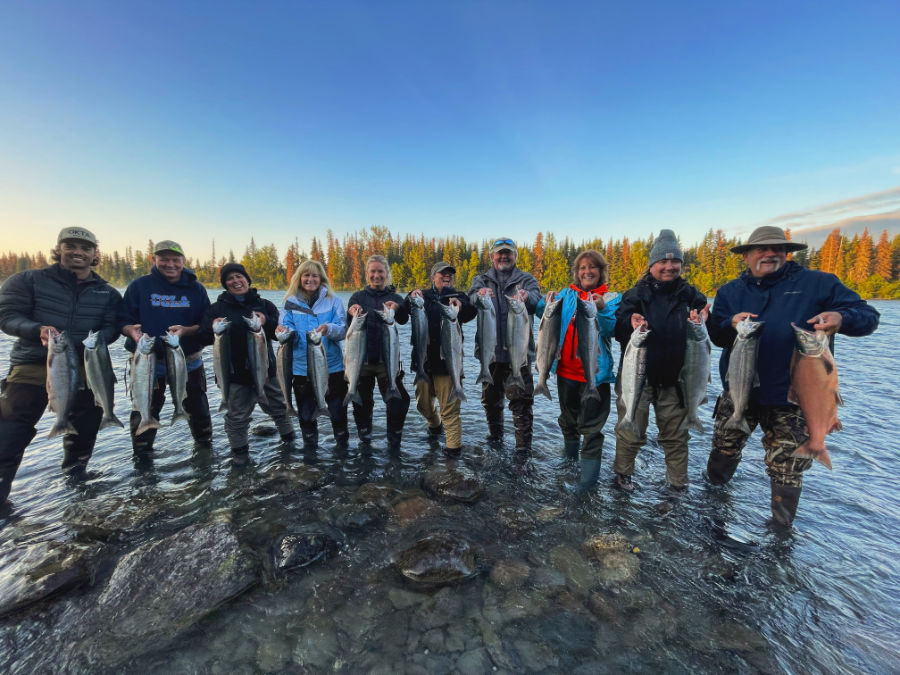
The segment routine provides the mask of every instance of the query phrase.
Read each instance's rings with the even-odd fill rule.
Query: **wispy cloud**
[[[890,189],[861,196],[812,207],[808,209],[779,215],[764,222],[759,225],[774,225],[784,228],[789,228],[793,231],[798,233],[804,230],[813,230],[828,226],[839,220],[882,214],[892,211],[900,210],[900,186]]]

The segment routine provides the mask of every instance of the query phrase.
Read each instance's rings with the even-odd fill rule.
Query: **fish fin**
[[[414,380],[414,384],[415,384],[421,381],[426,381],[430,380],[428,375],[417,370],[415,376]]]
[[[351,401],[356,404],[360,405],[364,404],[361,395],[357,392],[353,392],[352,394],[348,394],[345,400],[345,405],[348,405]]]
[[[706,431],[698,416],[694,414],[685,417],[682,421],[678,428],[678,431],[684,431],[692,429],[701,432]]]
[[[827,448],[823,446],[821,449],[814,449],[809,447],[809,440],[799,446],[792,455],[793,457],[811,459],[819,462],[832,471],[832,463]]]
[[[835,391],[834,394],[836,399],[837,405],[841,406],[845,405],[842,397],[838,391]]]
[[[187,419],[186,413],[182,410],[181,412],[177,412],[173,413],[170,423],[170,426],[174,426],[177,421],[181,419]]]
[[[228,407],[227,400],[223,398],[220,403],[218,410],[221,412],[222,411],[228,411]]]
[[[525,384],[519,372],[515,372],[509,375],[505,383],[505,388],[509,388],[515,386],[523,389],[525,388]]]
[[[545,395],[549,400],[552,400],[552,396],[548,386],[546,382],[539,382],[535,387],[534,392],[534,396],[541,394]]]
[[[787,393],[787,401],[795,405],[799,405],[799,397],[797,397],[796,392],[792,386]]]
[[[590,399],[601,400],[599,392],[597,392],[596,388],[597,387],[586,385],[583,392],[581,398],[582,403],[586,403]]]
[[[493,386],[493,378],[489,372],[485,373],[484,372],[480,372],[476,379],[475,383],[486,383]]]
[[[110,414],[102,418],[99,429],[103,429],[112,426],[117,426],[124,429],[124,425],[114,414]]]
[[[161,426],[160,422],[151,416],[150,421],[142,421],[136,430],[135,433],[136,436],[141,434],[149,430],[154,429],[159,429]]]
[[[746,420],[743,416],[737,419],[732,415],[725,423],[725,428],[730,429],[739,430],[749,435],[751,434],[751,430]]]
[[[54,438],[59,435],[78,434],[78,432],[70,422],[68,420],[64,421],[57,421],[50,430],[47,436],[48,439]]]
[[[325,407],[319,408],[316,413],[316,417],[327,416],[329,413],[327,406]]]
[[[835,420],[832,426],[827,433],[830,433],[834,431],[841,431],[843,428],[841,421],[839,419],[835,419]]]

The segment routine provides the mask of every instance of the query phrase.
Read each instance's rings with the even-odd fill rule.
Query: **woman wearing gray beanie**
[[[672,488],[681,489],[687,486],[688,448],[689,433],[685,421],[688,412],[679,379],[687,342],[687,321],[706,321],[709,305],[705,296],[681,277],[683,255],[674,232],[664,228],[654,243],[649,256],[647,273],[624,296],[616,314],[615,338],[620,342],[622,355],[616,387],[619,422],[616,426],[616,456],[614,465],[617,486],[628,492],[634,489],[632,480],[636,455],[645,442],[650,404],[654,406],[659,442],[665,453],[667,481]],[[633,411],[628,411],[622,393],[622,365],[627,344],[635,330],[650,330],[644,343],[646,350],[646,382]],[[627,411],[633,424],[622,423]]]

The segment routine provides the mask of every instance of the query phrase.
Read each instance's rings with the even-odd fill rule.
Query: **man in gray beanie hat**
[[[634,331],[649,331],[643,344],[647,351],[646,366],[646,384],[638,401],[632,403],[633,410],[627,410],[627,403],[622,395],[622,361],[616,383],[618,422],[616,426],[616,455],[614,465],[617,486],[628,493],[635,488],[632,481],[637,453],[646,441],[650,404],[654,406],[659,442],[665,453],[667,481],[676,491],[687,486],[688,450],[689,432],[686,420],[688,412],[680,379],[687,342],[688,320],[698,323],[706,320],[709,306],[705,295],[681,278],[683,255],[673,231],[665,229],[660,232],[650,252],[648,272],[623,297],[616,314],[615,338],[620,342],[623,357]],[[623,424],[627,412],[633,423]]]
[[[656,263],[662,260],[676,260],[682,263],[684,258],[676,237],[673,231],[668,229],[663,229],[655,241],[649,255],[648,263],[648,267],[652,267]]]

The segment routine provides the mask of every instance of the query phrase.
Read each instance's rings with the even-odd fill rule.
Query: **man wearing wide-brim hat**
[[[200,322],[206,310],[211,304],[206,290],[192,270],[187,267],[184,248],[173,240],[161,240],[154,246],[152,259],[154,264],[149,273],[132,281],[126,289],[119,319],[122,332],[126,337],[125,348],[133,353],[142,334],[158,338],[166,333],[178,335],[187,363],[187,392],[183,405],[194,441],[207,446],[212,440],[212,427],[206,390],[206,376],[201,354],[204,344],[198,336]],[[163,340],[157,339],[154,346],[157,356],[157,381],[151,403],[151,414],[158,419],[165,401],[166,371],[165,344]],[[137,411],[132,411],[130,424],[133,450],[137,459],[149,460],[157,432],[156,428],[137,433],[141,417]]]
[[[712,341],[723,349],[719,367],[725,390],[716,404],[713,444],[707,467],[707,477],[711,483],[726,483],[731,479],[741,458],[742,449],[757,424],[764,432],[765,461],[771,484],[772,524],[788,527],[793,521],[801,494],[803,473],[813,465],[813,458],[830,465],[827,451],[809,447],[806,421],[800,407],[789,400],[791,362],[795,340],[793,324],[823,331],[830,336],[837,332],[851,337],[871,334],[878,325],[879,313],[832,274],[807,269],[787,259],[788,253],[807,248],[806,244],[789,241],[780,227],[764,226],[754,230],[745,244],[732,247],[731,251],[742,256],[747,267],[740,276],[718,290],[708,326]],[[729,421],[735,411],[726,380],[731,350],[737,336],[736,325],[747,317],[763,323],[756,367],[759,383],[751,389],[744,417],[747,427]]]
[[[76,391],[69,397],[54,396],[57,409],[51,435],[63,434],[63,472],[75,476],[84,476],[103,417],[103,410],[95,403],[94,394],[85,387],[82,363],[83,341],[90,331],[101,332],[109,345],[118,338],[117,314],[122,295],[92,270],[99,262],[98,242],[93,232],[81,227],[66,227],[59,233],[56,246],[51,253],[54,264],[39,270],[26,270],[10,277],[0,289],[0,331],[18,338],[10,353],[10,371],[3,381],[0,399],[0,511],[2,511],[24,452],[36,433],[35,425],[48,405],[47,376],[48,344],[60,338],[72,347],[61,354],[75,356],[79,371],[73,384]]]

